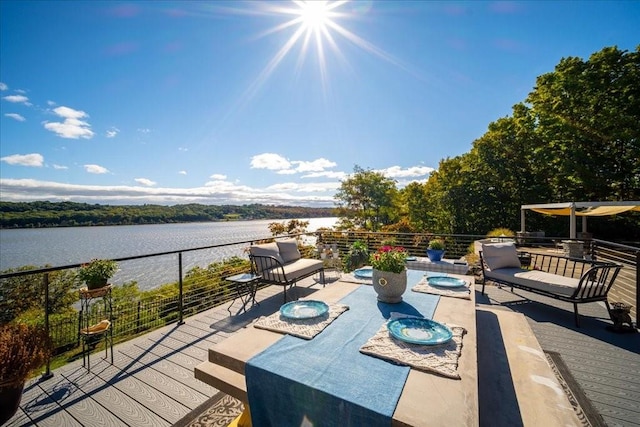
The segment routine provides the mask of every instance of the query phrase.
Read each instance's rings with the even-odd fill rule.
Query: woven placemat
[[[453,379],[460,379],[457,369],[459,357],[461,353],[463,336],[467,332],[462,326],[448,325],[453,333],[453,338],[446,343],[438,345],[418,345],[409,343],[396,339],[389,334],[386,322],[374,336],[367,341],[360,349],[361,353],[380,358],[400,365],[404,365],[424,371],[438,374]]]
[[[470,286],[462,286],[458,288],[440,288],[429,285],[428,281],[428,277],[423,277],[412,289],[412,291],[418,292],[438,295],[466,299],[471,299],[470,293],[471,291]]]
[[[349,306],[341,304],[328,304],[330,310],[325,315],[309,319],[289,319],[281,315],[279,311],[268,316],[264,316],[257,319],[254,325],[257,328],[283,333],[306,339],[311,339],[321,332],[338,317],[343,313],[349,309]]]

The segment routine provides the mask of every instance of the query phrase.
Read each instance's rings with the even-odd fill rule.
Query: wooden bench
[[[477,330],[479,406],[481,425],[489,425],[493,427],[510,426],[582,426],[561,385],[550,366],[545,355],[524,315],[502,308],[478,307],[476,311]]]
[[[517,252],[513,243],[495,243],[491,244],[483,244],[483,250],[479,252],[483,272],[482,295],[487,281],[491,281],[514,288],[519,288],[537,294],[572,303],[574,307],[575,324],[579,327],[578,304],[601,301],[605,303],[610,312],[607,296],[622,266],[620,264],[573,258],[569,258],[557,255]],[[530,265],[521,265],[523,259],[530,261]]]

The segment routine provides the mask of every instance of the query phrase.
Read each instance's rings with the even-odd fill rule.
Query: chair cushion
[[[285,264],[295,261],[301,258],[301,255],[298,248],[296,239],[287,239],[285,240],[277,241],[277,245],[279,249],[280,254]]]
[[[257,256],[272,256],[276,258],[279,262],[284,264],[284,262],[279,249],[278,245],[274,242],[271,243],[255,245],[250,246],[250,254]]]
[[[521,263],[517,255],[517,251],[514,242],[504,242],[502,243],[494,243],[482,244],[483,255],[483,259],[489,270],[494,270],[502,268],[521,268]]]

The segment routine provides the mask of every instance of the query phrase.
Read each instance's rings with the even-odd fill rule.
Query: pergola
[[[587,216],[606,216],[613,215],[629,211],[640,211],[640,201],[618,201],[616,202],[570,202],[541,204],[521,205],[521,232],[525,233],[525,211],[530,210],[540,213],[550,215],[570,216],[570,238],[575,239],[577,234],[576,231],[576,216],[582,217],[582,232],[587,233]]]

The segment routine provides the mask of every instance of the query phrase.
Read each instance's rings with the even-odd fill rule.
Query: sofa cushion
[[[276,258],[280,263],[284,263],[282,256],[281,256],[279,248],[277,244],[274,242],[272,243],[254,245],[250,246],[250,254],[257,256],[271,256]]]
[[[287,239],[287,240],[276,241],[280,254],[285,264],[295,261],[301,258],[301,255],[298,248],[296,239]]]
[[[536,289],[558,295],[572,297],[578,287],[580,280],[578,279],[567,277],[538,270],[525,270],[518,268],[504,268],[485,272],[485,279],[490,280],[493,278],[515,284]]]
[[[504,268],[521,268],[521,263],[517,255],[517,251],[514,242],[504,242],[502,243],[494,243],[482,244],[482,248],[483,252],[482,257],[489,270],[494,270]]]
[[[322,270],[323,264],[321,260],[309,259],[305,258],[301,258],[294,262],[284,265],[284,274],[289,282],[292,282],[301,277],[310,275],[317,271]],[[264,270],[262,273],[267,280],[276,280],[285,283],[285,278],[281,276],[282,270],[279,268],[273,268],[268,270]]]

